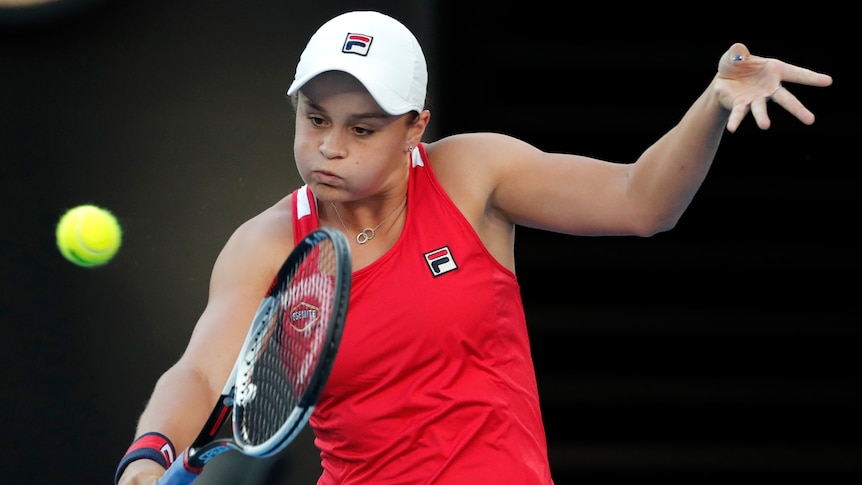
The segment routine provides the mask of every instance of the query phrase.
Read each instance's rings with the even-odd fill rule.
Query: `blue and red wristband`
[[[117,485],[121,476],[128,465],[132,462],[141,459],[149,459],[158,463],[166,469],[170,466],[176,458],[175,448],[170,440],[162,434],[157,432],[149,432],[143,434],[136,439],[128,449],[118,465],[113,484]]]

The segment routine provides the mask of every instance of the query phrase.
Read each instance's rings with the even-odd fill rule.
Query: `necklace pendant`
[[[366,243],[375,237],[375,229],[371,228],[365,228],[364,230],[356,235],[356,240],[358,244],[362,245]]]

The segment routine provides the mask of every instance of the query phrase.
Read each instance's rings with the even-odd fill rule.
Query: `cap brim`
[[[354,71],[342,65],[337,66],[327,65],[322,65],[315,70],[307,73],[300,77],[295,79],[286,92],[288,96],[292,96],[297,92],[309,81],[321,73],[332,71],[338,71],[347,73],[357,79],[365,88],[383,110],[390,115],[400,115],[412,111],[421,112],[422,107],[418,107],[404,104],[395,93],[392,93],[387,87],[364,78],[361,72]]]

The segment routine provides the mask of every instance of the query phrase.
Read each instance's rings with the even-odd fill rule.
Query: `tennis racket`
[[[190,484],[202,473],[206,464],[223,452],[236,450],[253,457],[269,457],[281,451],[297,436],[309,419],[332,368],[346,319],[351,281],[351,256],[348,242],[342,233],[328,228],[320,228],[307,235],[288,256],[276,276],[270,290],[260,304],[231,374],[219,399],[203,428],[195,440],[172,464],[158,483],[164,485]],[[216,439],[217,435],[225,422],[232,416],[233,439]]]

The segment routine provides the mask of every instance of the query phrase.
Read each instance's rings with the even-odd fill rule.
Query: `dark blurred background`
[[[772,105],[773,128],[763,133],[748,119],[736,134],[726,134],[710,176],[675,230],[649,238],[579,238],[519,229],[517,252],[556,483],[642,479],[694,481],[749,479],[821,481],[862,477],[862,442],[856,416],[862,402],[859,344],[858,154],[850,139],[859,136],[852,13],[819,1],[798,11],[783,3],[679,7],[679,2],[580,6],[542,0],[526,3],[434,1],[284,1],[60,0],[31,8],[0,6],[0,202],[8,217],[0,234],[0,320],[4,329],[2,400],[6,444],[0,458],[2,483],[110,483],[116,464],[133,437],[135,422],[159,374],[179,356],[205,302],[209,272],[218,252],[235,227],[301,184],[292,161],[293,113],[284,95],[305,40],[328,18],[347,9],[378,9],[400,18],[417,34],[429,60],[432,125],[427,141],[455,132],[493,130],[518,136],[546,150],[573,152],[628,162],[673,125],[710,81],[719,57],[735,40],[747,43],[752,50],[834,75],[836,83],[827,90],[787,85],[818,117],[807,127]],[[85,202],[115,211],[125,230],[124,246],[109,266],[83,270],[62,259],[54,244],[54,226],[65,209]],[[215,463],[198,483],[313,483],[320,467],[307,431],[279,457],[255,462],[229,453]]]

